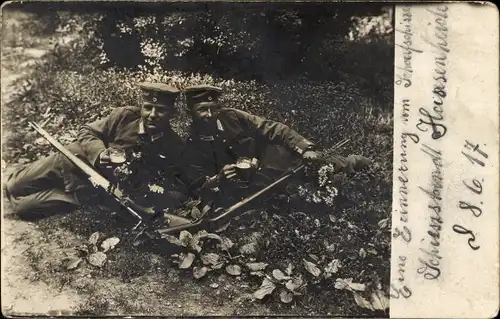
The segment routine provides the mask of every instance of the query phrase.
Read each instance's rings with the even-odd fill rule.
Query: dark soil
[[[361,295],[368,297],[372,291],[381,290],[387,294],[390,269],[390,227],[392,166],[392,114],[384,108],[378,115],[363,113],[359,109],[342,111],[336,121],[347,121],[349,125],[339,126],[339,135],[330,134],[325,140],[350,137],[350,143],[338,151],[343,154],[356,153],[370,157],[375,162],[369,170],[348,176],[342,174],[337,182],[340,193],[332,206],[311,203],[279,193],[264,203],[258,199],[250,211],[243,209],[227,228],[217,234],[230,240],[235,244],[227,251],[222,250],[217,240],[204,240],[199,253],[170,243],[166,240],[147,241],[135,246],[131,220],[123,219],[118,211],[101,210],[91,201],[80,209],[63,215],[57,214],[37,221],[27,222],[13,215],[7,203],[2,210],[2,230],[6,240],[2,240],[2,262],[7,264],[2,280],[2,311],[7,314],[40,314],[59,315],[78,314],[84,316],[115,315],[161,315],[166,316],[193,315],[313,315],[388,316],[383,312],[374,312],[357,305],[350,290],[335,288],[336,279],[352,278],[352,282],[367,285]],[[63,74],[76,82],[89,96],[107,93],[91,91],[95,84],[78,82],[87,79],[97,79],[103,71],[90,68],[73,73],[63,68],[51,55],[54,50],[53,41],[68,35],[56,34],[51,36],[26,33],[19,39],[13,35],[35,18],[24,13],[15,13],[5,17],[7,37],[2,32],[2,102],[7,102],[10,122],[1,139],[9,145],[2,155],[2,173],[18,164],[30,161],[50,151],[47,145],[34,143],[36,136],[22,125],[28,120],[40,121],[40,116],[53,101],[39,101],[34,112],[34,102],[23,96],[28,78],[32,81],[30,94],[39,100],[48,90],[56,95],[60,93],[41,78],[56,79]],[[96,232],[102,238],[118,237],[121,241],[114,249],[106,253],[107,261],[100,269],[83,260],[75,270],[67,270],[68,259]],[[51,131],[62,137],[90,115],[103,115],[108,111],[101,109],[84,109],[82,117],[62,112],[62,108],[52,108],[53,118],[64,117],[58,124],[49,124]],[[273,278],[273,270],[286,271],[290,264],[293,268],[290,277],[301,277],[305,283],[290,304],[280,302],[280,293],[285,289],[285,281]],[[193,267],[201,267],[200,254],[217,253],[225,264],[221,269],[213,269],[200,279],[193,278]],[[273,280],[277,287],[273,293],[258,301],[252,294],[260,287],[265,275]],[[187,269],[179,269],[177,254],[189,252],[196,254],[193,265]],[[126,79],[131,74],[112,71],[105,80],[97,81],[99,87],[113,83],[114,79]],[[257,90],[252,84],[236,82],[235,86],[243,93],[242,101]],[[269,264],[261,274],[252,274],[246,266],[247,262],[263,262]],[[340,266],[330,277],[325,278],[325,266],[337,259]],[[286,83],[267,88],[279,92],[284,85],[292,90],[303,85],[301,81]],[[304,259],[321,269],[321,275],[315,276],[304,267]],[[241,265],[241,274],[237,276],[228,275],[225,265]],[[319,136],[325,127],[332,126],[331,119],[314,118],[321,123]],[[243,254],[239,250],[248,243],[258,248],[253,253]],[[324,103],[325,96],[300,96],[304,100]],[[310,118],[298,116],[298,127],[308,127]],[[274,110],[284,116],[293,119],[287,110]],[[24,301],[31,297],[35,306],[29,307]],[[329,83],[318,83],[322,87],[334,87]]]

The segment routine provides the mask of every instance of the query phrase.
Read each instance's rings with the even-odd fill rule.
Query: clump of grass
[[[75,310],[74,315],[79,316],[104,316],[109,315],[110,304],[108,300],[104,300],[94,295],[90,295],[90,297],[82,304],[78,306]]]
[[[311,219],[296,225],[301,233],[313,233],[315,218],[323,225],[333,224],[337,227],[318,234],[318,240],[312,240],[302,247],[321,254],[320,241],[326,237],[337,245],[338,258],[342,258],[344,265],[341,276],[354,278],[359,282],[375,282],[381,279],[384,290],[388,290],[390,250],[390,224],[381,229],[378,223],[390,217],[392,194],[392,105],[379,104],[357,88],[356,80],[347,78],[337,83],[330,81],[316,81],[303,76],[268,82],[251,80],[239,80],[206,74],[194,74],[162,69],[149,70],[145,69],[129,70],[113,68],[95,68],[94,61],[82,59],[83,44],[52,50],[44,60],[34,66],[29,76],[29,86],[20,80],[12,100],[4,110],[6,129],[12,133],[4,146],[4,158],[7,162],[32,161],[51,152],[50,146],[35,143],[37,136],[27,130],[27,121],[48,121],[45,128],[62,142],[69,143],[75,136],[79,125],[106,116],[115,107],[137,103],[137,89],[134,83],[149,80],[181,85],[200,84],[214,84],[223,87],[226,93],[223,100],[224,106],[242,109],[287,124],[323,148],[327,148],[346,138],[350,142],[337,151],[344,156],[354,152],[374,159],[374,165],[367,171],[343,178],[341,194],[334,208],[329,211],[309,212]],[[73,212],[70,219],[57,216],[40,223],[44,231],[49,232],[51,228],[60,226],[86,237],[95,231],[121,232],[126,229],[117,227],[117,223],[99,212],[87,209],[83,212]],[[363,313],[355,304],[351,296],[334,288],[329,282],[312,286],[300,301],[303,307],[314,309],[318,313],[328,313],[333,299],[343,314]],[[125,249],[115,256],[114,267],[102,269],[125,281],[152,271],[151,258],[144,252],[137,249]],[[268,235],[270,243],[262,258],[272,264],[280,265],[286,260],[281,260],[284,255],[294,254],[295,259],[307,253],[301,250],[291,251],[281,235],[274,236],[276,229],[292,232],[291,225],[275,221],[262,224],[260,231]],[[114,306],[101,294],[90,295],[76,312],[80,315],[105,315],[118,309],[128,313],[143,311],[138,305],[129,302],[130,295],[117,295]],[[34,269],[47,278],[54,275],[49,268],[57,265],[42,266],[43,252],[30,251],[28,256]],[[178,105],[179,115],[173,123],[181,132],[189,123],[181,100]],[[377,255],[359,259],[359,250],[369,243],[376,245]],[[344,219],[342,226],[331,221],[329,215]],[[387,100],[391,100],[392,90],[386,90]],[[61,287],[70,280],[63,277]]]

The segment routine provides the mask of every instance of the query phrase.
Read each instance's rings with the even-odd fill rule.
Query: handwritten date
[[[472,193],[474,204],[467,200],[458,200],[458,208],[464,211],[470,212],[475,218],[479,218],[483,212],[480,206],[483,203],[480,198],[478,200],[477,196],[480,196],[483,192],[483,185],[477,178],[466,179],[462,181],[465,187]],[[489,158],[488,157],[487,153],[480,148],[479,144],[474,144],[467,140],[466,139],[463,152],[462,153],[471,163],[473,165],[485,166],[484,160]],[[476,235],[474,231],[462,225],[454,224],[452,230],[456,233],[467,237],[468,246],[475,251],[480,249],[480,246],[476,242]]]

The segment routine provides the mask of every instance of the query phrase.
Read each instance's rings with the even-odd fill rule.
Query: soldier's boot
[[[10,203],[13,210],[21,219],[33,221],[39,220],[57,214],[66,214],[78,208],[79,204],[74,194],[69,194],[57,189],[48,189],[46,190],[31,194],[26,196],[18,197],[8,193]]]

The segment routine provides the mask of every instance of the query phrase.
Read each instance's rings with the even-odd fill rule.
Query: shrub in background
[[[342,248],[342,254],[356,256],[360,244],[370,241],[381,248],[374,267],[359,259],[345,261],[345,269],[355,276],[364,280],[371,276],[389,278],[390,227],[378,228],[377,223],[390,217],[392,192],[392,55],[391,36],[371,35],[366,39],[324,36],[328,29],[330,11],[320,22],[314,22],[299,14],[296,10],[272,10],[268,12],[253,12],[236,15],[246,29],[252,30],[253,24],[274,23],[272,27],[260,25],[261,29],[290,34],[286,41],[306,22],[316,28],[318,36],[309,39],[304,35],[300,41],[308,41],[312,49],[306,50],[306,46],[292,54],[293,60],[281,61],[286,52],[261,51],[275,37],[257,32],[246,34],[243,30],[236,34],[231,30],[238,30],[233,21],[222,23],[227,17],[205,12],[196,13],[177,11],[163,14],[163,19],[148,12],[132,17],[123,16],[121,23],[97,13],[66,15],[55,28],[78,33],[69,44],[57,46],[33,67],[29,76],[15,83],[18,89],[3,109],[4,131],[10,131],[9,137],[3,145],[3,159],[10,163],[33,160],[54,150],[28,128],[27,121],[46,122],[45,128],[63,143],[70,143],[74,138],[80,125],[107,115],[115,107],[138,103],[137,82],[150,81],[168,83],[182,87],[193,84],[212,84],[224,87],[225,93],[222,102],[224,106],[238,108],[285,123],[318,143],[320,147],[327,148],[346,138],[351,140],[340,152],[344,154],[360,153],[373,158],[375,163],[370,170],[343,181],[343,191],[354,204],[341,203],[334,214],[346,217],[349,222],[363,226],[356,238],[342,237],[345,232],[335,233],[335,243],[351,243]],[[178,115],[173,124],[179,134],[185,134],[189,121],[182,99],[178,102]],[[213,19],[213,24],[196,25],[197,19],[206,19],[207,15]],[[305,59],[287,73],[282,71],[301,59]],[[331,288],[322,293],[336,298],[335,289]],[[239,72],[251,74],[254,70],[259,77],[242,77]],[[82,27],[73,26],[73,21],[83,21]],[[66,32],[58,31],[53,37],[63,36]],[[185,37],[199,31],[199,37]],[[187,29],[178,33],[176,28]],[[137,33],[145,27],[148,31]],[[222,69],[223,61],[229,61]],[[323,68],[324,73],[316,71]]]
[[[127,10],[119,11],[121,15],[108,17],[100,12],[59,13],[54,37],[74,34],[73,40],[69,44],[56,46],[44,60],[35,65],[27,81],[4,109],[5,129],[14,132],[25,131],[28,121],[46,122],[46,129],[64,142],[72,141],[80,125],[104,116],[117,106],[136,104],[138,100],[137,83],[143,81],[158,81],[182,87],[193,84],[212,84],[224,87],[225,93],[222,102],[224,106],[237,108],[286,123],[325,149],[345,138],[351,139],[342,152],[347,153],[354,152],[376,157],[385,169],[390,170],[392,141],[390,136],[392,124],[392,67],[385,60],[393,55],[385,55],[392,37],[384,34],[390,29],[372,35],[366,30],[348,28],[342,24],[334,35],[329,32],[328,23],[341,23],[342,19],[334,20],[337,10],[304,14],[294,8],[270,8],[266,11],[250,10],[236,10],[234,16],[228,17],[227,10],[189,11],[176,10],[154,14],[148,11],[126,16]],[[268,56],[259,49],[274,37],[254,32],[251,25],[268,23],[264,29],[287,35],[288,42],[295,34],[304,42],[308,33],[303,31],[304,23],[318,30],[317,35],[307,40],[312,48],[300,52],[310,70],[320,65],[330,72],[340,65],[340,71],[332,73],[331,78],[302,73],[283,77],[274,69],[256,68],[257,73],[269,74],[258,79],[235,77],[239,68],[223,75],[225,68],[213,73],[205,65],[200,72],[188,72],[184,68],[176,69],[169,67],[173,55],[197,65],[193,54],[203,55],[201,42],[211,48],[205,57],[214,62],[213,48],[236,57],[238,52],[254,52],[249,55],[254,63],[259,55]],[[4,159],[9,162],[33,160],[51,150],[33,133],[11,135],[4,145]],[[182,136],[190,122],[181,100],[178,104],[179,114],[172,124]],[[137,61],[142,63],[129,68],[119,65],[117,48],[130,65],[134,61],[134,49],[127,51],[136,41],[139,49]],[[195,24],[208,19],[212,24]],[[344,19],[355,12],[343,12]],[[385,23],[387,18],[378,19]],[[193,30],[201,33],[193,35]]]

